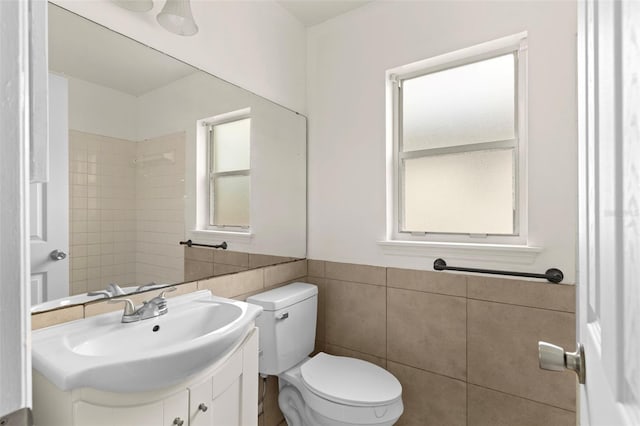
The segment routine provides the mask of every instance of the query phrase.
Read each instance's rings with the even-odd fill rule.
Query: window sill
[[[254,234],[249,231],[244,232],[236,231],[199,230],[192,230],[189,235],[195,242],[211,244],[218,244],[224,241],[229,243],[233,242],[240,243],[246,243],[250,242]]]
[[[495,262],[525,265],[534,263],[538,255],[543,249],[539,247],[535,247],[520,245],[492,244],[450,243],[389,240],[377,241],[384,253],[389,255],[410,256],[416,256],[440,258],[447,260],[473,260],[483,262]]]

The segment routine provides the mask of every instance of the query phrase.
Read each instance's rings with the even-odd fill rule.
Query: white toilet
[[[280,383],[279,405],[289,426],[336,426],[369,425],[382,426],[393,425],[403,412],[402,389],[398,380],[390,373],[374,364],[353,358],[333,356],[321,352],[310,358],[315,342],[317,307],[317,286],[305,283],[295,283],[255,295],[247,299],[247,302],[262,306],[264,311],[256,320],[260,336],[259,372],[264,375],[277,375]]]

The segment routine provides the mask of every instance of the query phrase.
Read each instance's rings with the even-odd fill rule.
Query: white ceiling
[[[345,1],[325,0],[278,0],[278,3],[286,9],[307,27],[315,25],[337,16],[358,8],[372,0],[349,0]]]
[[[138,96],[199,71],[186,64],[94,23],[49,3],[49,70],[111,88],[134,96]]]
[[[199,71],[186,64],[103,27],[50,3],[49,12],[49,69],[54,72],[94,83],[135,96],[141,95]],[[280,4],[307,27],[320,23],[370,2],[370,0],[349,0],[345,1],[323,0],[277,0]]]

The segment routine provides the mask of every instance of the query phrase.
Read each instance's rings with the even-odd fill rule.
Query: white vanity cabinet
[[[79,426],[109,426],[118,425],[124,426],[153,425],[164,426],[187,425],[189,392],[185,390],[159,401],[146,404],[133,406],[111,405],[99,405],[81,400],[73,403],[72,424]],[[36,424],[43,426],[49,424],[45,421]]]
[[[235,356],[229,359],[224,368],[215,375],[189,386],[189,426],[248,426],[257,424],[258,410],[257,398],[258,392],[258,347],[257,332],[254,332],[254,337],[247,342],[244,349],[244,357]],[[251,356],[247,356],[250,352]]]
[[[257,426],[258,406],[258,334],[255,327],[235,349],[203,371],[181,384],[162,390],[134,393],[111,393],[88,388],[61,391],[40,374],[34,370],[33,409],[35,426],[212,426]]]

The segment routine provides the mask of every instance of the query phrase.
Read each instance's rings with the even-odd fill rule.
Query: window
[[[244,116],[221,122],[208,123],[208,144],[209,207],[208,224],[210,229],[225,228],[248,228],[250,224],[250,139],[251,118]]]
[[[525,130],[524,116],[525,40],[523,35],[500,42],[501,46],[491,43],[459,51],[390,72],[393,116],[394,210],[393,239],[461,242],[482,237],[495,243],[497,238],[507,238],[514,242],[524,234],[524,170],[523,146]]]

